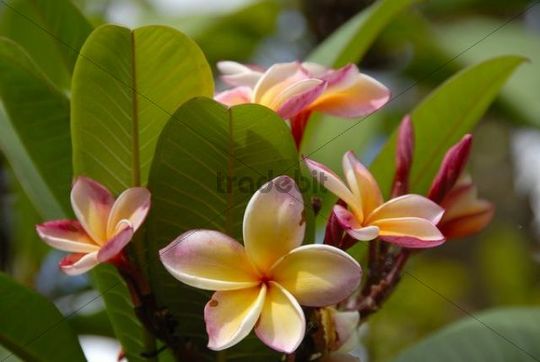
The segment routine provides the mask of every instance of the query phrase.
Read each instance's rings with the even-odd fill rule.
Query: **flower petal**
[[[71,203],[76,216],[85,230],[95,242],[101,245],[108,240],[106,233],[107,223],[110,211],[114,202],[114,198],[110,192],[102,185],[95,181],[85,177],[78,177],[75,181],[71,193]]]
[[[166,247],[160,250],[160,259],[167,270],[177,279],[184,283],[197,288],[212,290],[232,290],[252,287],[258,284],[258,279],[241,244],[224,234],[215,231],[205,230],[192,230],[181,235]]]
[[[443,235],[435,225],[429,221],[424,219],[412,217],[404,217],[406,218],[384,219],[375,221],[372,225],[380,227],[380,237],[384,240],[408,248],[427,248],[437,246],[443,243],[445,239]]]
[[[150,207],[150,200],[151,196],[149,190],[143,187],[133,187],[135,188],[130,188],[121,193],[113,205],[109,216],[107,228],[107,234],[109,238],[113,236],[116,231],[118,224],[124,220],[128,220],[135,233],[138,229],[145,219]]]
[[[409,115],[406,115],[403,119],[399,127],[396,143],[396,159],[395,174],[392,187],[392,197],[400,196],[408,193],[410,172],[412,165],[414,150],[414,131],[411,119]]]
[[[358,160],[352,151],[349,151],[344,154],[342,162],[343,166],[343,170],[347,180],[350,189],[357,200],[361,203],[362,207],[363,217],[366,218],[372,211],[383,203],[383,198],[377,182],[366,167]]]
[[[356,66],[350,65],[342,68],[326,76],[329,80],[329,85],[326,91],[311,106],[311,110],[327,113],[338,116],[347,117],[357,117],[366,115],[375,111],[383,106],[390,98],[390,91],[382,84],[373,78],[359,72]]]
[[[340,249],[328,245],[312,244],[296,248],[276,263],[272,270],[273,279],[292,294],[301,305],[320,307],[338,303],[349,297],[358,286],[361,278],[361,267],[352,257]]]
[[[481,211],[474,214],[470,214],[446,221],[443,219],[439,227],[441,231],[447,239],[461,238],[475,234],[483,230],[489,223],[492,220],[495,210],[494,206],[490,203],[483,200],[477,201],[485,204]]]
[[[223,74],[221,77],[222,80],[227,83],[234,86],[246,86],[252,88],[256,85],[257,81],[263,76],[263,72],[253,69],[248,66],[232,61],[221,61],[217,63],[218,70]]]
[[[361,213],[361,208],[359,202],[346,185],[334,172],[324,165],[308,158],[304,158],[304,162],[310,170],[313,177],[323,186],[342,200],[353,209]]]
[[[260,315],[264,305],[266,293],[266,287],[263,283],[263,285],[245,289],[230,291],[221,291],[214,293],[211,300],[206,305],[204,311],[204,316],[206,324],[206,329],[209,337],[208,348],[215,350],[222,350],[230,347],[238,343],[248,335],[255,325]]]
[[[123,248],[127,245],[132,238],[134,233],[134,229],[129,221],[125,220],[118,224],[120,230],[105,244],[101,248],[98,253],[97,257],[99,262],[104,262],[109,260],[121,252]]]
[[[378,237],[379,233],[379,228],[375,226],[369,226],[363,227],[356,219],[355,215],[350,212],[350,211],[339,205],[335,205],[333,210],[333,214],[348,234],[357,240],[366,241],[372,240]]]
[[[356,348],[359,344],[358,327],[360,318],[360,314],[355,311],[351,311],[345,312],[333,310],[332,315],[338,342],[337,349],[341,352],[349,352]]]
[[[425,219],[436,225],[441,219],[445,211],[443,208],[427,198],[419,195],[409,194],[394,198],[385,203],[372,212],[372,213],[366,221],[369,224],[376,220],[407,217],[412,217]]]
[[[298,62],[292,62],[288,63],[278,63],[271,66],[259,80],[253,91],[253,99],[254,103],[262,104],[268,106],[272,103],[276,96],[288,87],[298,81],[308,78],[306,72]]]
[[[50,221],[36,226],[37,232],[40,238],[44,240],[47,244],[56,249],[76,253],[87,253],[99,250],[99,246],[92,241],[78,221],[70,220],[57,220],[55,221]]]
[[[269,282],[266,299],[258,322],[255,328],[256,335],[268,346],[277,351],[287,353],[291,353],[296,350],[304,338],[306,326],[305,316],[300,306],[293,296],[286,290],[278,284],[274,282]]]
[[[315,100],[324,90],[327,84],[323,81],[318,79],[304,79],[306,80],[301,80],[291,85],[278,94],[269,107],[275,110],[283,119],[287,119],[291,118],[299,113]]]
[[[262,186],[253,196],[249,202],[244,215],[243,227],[244,245],[251,261],[262,271],[268,270],[277,260],[302,243],[305,231],[304,206],[302,196],[293,179],[287,176],[279,176]]]
[[[99,263],[97,259],[97,251],[86,254],[81,253],[71,254],[68,255],[61,260],[59,264],[60,269],[65,273],[69,275],[78,275],[86,272],[91,269]]]
[[[241,86],[235,88],[218,93],[214,97],[214,99],[219,102],[228,106],[232,106],[240,104],[251,103],[252,101],[252,91],[249,87]]]

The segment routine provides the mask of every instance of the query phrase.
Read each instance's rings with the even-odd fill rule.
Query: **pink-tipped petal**
[[[214,99],[219,102],[228,106],[232,106],[240,104],[251,103],[252,101],[252,92],[250,88],[245,86],[241,86],[235,88],[218,93],[214,97]]]
[[[306,79],[297,82],[285,89],[275,97],[273,104],[270,105],[270,108],[275,110],[284,119],[290,119],[299,113],[303,110],[318,97],[322,94],[326,86],[326,82],[316,79]]]
[[[349,65],[336,71],[332,74],[326,75],[330,82],[329,86],[322,96],[317,99],[311,106],[312,110],[343,117],[360,117],[371,113],[382,107],[390,98],[390,91],[384,85],[372,78],[364,74],[359,73],[357,67]]]
[[[95,181],[85,177],[78,177],[75,181],[71,193],[71,203],[76,216],[85,230],[95,242],[101,245],[107,241],[107,223],[110,211],[114,202],[114,198],[110,192],[102,185]]]
[[[445,211],[443,208],[427,198],[419,195],[409,194],[394,198],[385,203],[373,211],[373,212],[365,222],[370,224],[376,220],[401,218],[406,217],[413,217],[425,219],[436,225],[441,219]]]
[[[78,253],[74,254],[70,254],[65,257],[60,261],[59,266],[61,270],[65,273],[69,275],[78,275],[84,273],[88,271],[94,267],[99,263],[97,259],[97,251],[86,254]]]
[[[137,231],[145,219],[150,207],[151,197],[150,192],[145,187],[134,187],[126,190],[121,194],[114,203],[109,216],[107,230],[108,236],[112,236],[118,226],[123,220],[128,220],[134,232]]]
[[[321,185],[334,194],[352,208],[361,212],[361,207],[356,197],[352,193],[347,186],[334,172],[324,165],[308,158],[304,158],[304,162],[310,170],[312,175]]]
[[[392,189],[392,197],[400,196],[409,193],[409,178],[412,165],[414,150],[414,134],[413,125],[410,116],[406,115],[403,119],[400,125],[396,145],[396,169]]]
[[[366,167],[358,160],[352,151],[349,151],[344,154],[342,162],[344,172],[350,189],[357,199],[361,201],[363,216],[365,218],[376,208],[383,203],[383,197],[377,182]]]
[[[245,289],[230,291],[220,291],[213,294],[212,298],[206,305],[204,311],[207,332],[209,337],[208,348],[215,350],[222,350],[230,347],[238,343],[248,335],[255,325],[260,315],[265,301],[266,291],[266,287],[263,283],[263,285]]]
[[[98,253],[97,257],[99,262],[103,262],[107,261],[111,259],[121,252],[126,245],[130,242],[132,238],[134,233],[134,229],[128,221],[123,221],[119,226],[119,231],[105,244],[101,248]]]
[[[333,210],[328,220],[327,225],[325,231],[324,244],[335,246],[340,246],[345,228],[344,228],[336,215],[335,211]],[[342,200],[338,200],[337,204],[334,206],[339,206],[343,207],[344,203]]]
[[[246,86],[251,88],[255,87],[256,84],[263,74],[263,72],[254,69],[242,64],[232,61],[222,61],[217,63],[217,68],[222,74],[221,79],[225,82],[231,85],[236,86]]]
[[[270,282],[268,287],[266,299],[258,322],[255,328],[256,335],[267,345],[278,352],[291,353],[296,350],[304,338],[306,326],[305,316],[300,306],[293,296],[286,290],[278,284],[274,282]]]
[[[349,296],[358,286],[361,279],[361,267],[352,257],[342,250],[326,245],[313,244],[300,247],[292,251],[275,264],[272,270],[273,279],[292,294],[301,305],[319,307],[339,303]]]
[[[356,240],[363,241],[369,241],[374,239],[378,237],[380,233],[380,231],[379,227],[375,226],[365,226],[367,227],[363,227],[355,229],[351,229],[347,230],[347,232],[350,236]]]
[[[263,185],[253,196],[246,207],[243,224],[244,245],[251,261],[257,266],[260,271],[264,271],[272,266],[274,262],[302,243],[305,231],[304,203],[300,192],[294,180],[287,176],[280,176]]]
[[[205,230],[193,230],[184,233],[166,247],[160,250],[160,260],[172,276],[184,283],[197,288],[211,290],[233,290],[247,288],[258,285],[258,277],[253,269],[241,244],[224,234],[215,231]]]
[[[276,97],[283,91],[291,85],[301,80],[307,79],[308,77],[305,71],[298,62],[291,62],[289,63],[281,63],[275,64],[269,68],[259,80],[253,91],[253,97],[254,103],[262,104],[267,106],[271,105]]]
[[[333,214],[342,227],[346,229],[361,228],[362,224],[357,220],[355,215],[344,207],[340,205],[335,205],[333,209]]]
[[[373,224],[380,228],[380,236],[382,240],[404,247],[411,248],[427,248],[437,246],[443,243],[445,239],[443,235],[435,225],[429,221],[424,219],[412,217],[403,217],[405,218],[387,219],[376,220]]]
[[[464,169],[470,153],[472,144],[472,136],[468,133],[456,144],[448,150],[442,162],[439,170],[434,180],[428,193],[428,198],[439,204],[449,191],[453,188]]]
[[[56,249],[74,253],[87,253],[99,250],[99,246],[92,241],[78,221],[68,220],[57,220],[55,221],[50,221],[36,226],[37,232],[40,238],[44,240],[47,244]]]

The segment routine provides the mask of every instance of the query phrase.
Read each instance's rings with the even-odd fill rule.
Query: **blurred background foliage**
[[[425,251],[413,258],[397,290],[381,311],[374,315],[364,330],[365,352],[371,361],[389,361],[400,351],[448,323],[485,309],[504,306],[538,305],[540,301],[540,129],[540,2],[525,0],[433,0],[416,4],[396,18],[378,37],[373,46],[359,64],[363,71],[378,78],[393,90],[395,99],[381,112],[348,131],[351,121],[317,117],[309,126],[302,151],[338,170],[343,151],[356,148],[363,160],[370,163],[390,132],[407,112],[432,89],[459,69],[499,54],[521,54],[531,60],[513,75],[495,104],[475,131],[474,149],[469,167],[481,195],[497,204],[497,213],[490,227],[477,237],[451,242],[435,250]],[[371,0],[228,1],[120,0],[74,0],[75,4],[94,26],[106,22],[135,26],[157,23],[173,26],[193,37],[202,48],[211,64],[227,59],[267,66],[273,63],[305,58],[312,48],[350,18],[371,4]],[[1,210],[0,225],[0,267],[19,281],[50,297],[65,313],[74,309],[94,293],[85,277],[67,278],[58,273],[56,265],[60,255],[46,247],[35,235],[34,226],[41,219],[2,157],[0,173]],[[40,29],[30,26],[29,20],[1,4],[0,9],[0,34],[19,42],[54,83],[68,94],[71,62],[61,57],[57,44]],[[111,329],[105,314],[97,306],[72,319],[71,324],[82,334],[111,335]],[[44,21],[29,1],[17,0],[9,3],[40,24]],[[82,36],[90,31],[91,23],[78,28]],[[76,291],[81,298],[65,296]]]

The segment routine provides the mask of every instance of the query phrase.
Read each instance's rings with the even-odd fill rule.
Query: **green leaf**
[[[331,67],[340,67],[350,63],[355,63],[360,60],[381,31],[401,12],[419,0],[380,0],[355,16],[336,31],[323,42],[308,56],[308,60]]]
[[[405,351],[394,360],[394,362],[412,362],[423,361],[456,362],[468,361],[483,362],[531,362],[540,360],[540,345],[537,340],[540,333],[540,308],[510,308],[491,310],[460,321],[445,328]]]
[[[410,181],[412,188],[412,192],[422,194],[426,192],[439,166],[446,151],[466,133],[471,131],[475,125],[479,121],[506,81],[513,72],[525,59],[519,56],[502,56],[488,60],[459,72],[435,90],[414,109],[411,114],[415,130],[416,143]],[[394,173],[396,130],[372,164],[371,169],[384,192],[389,192]]]
[[[0,94],[7,116],[0,115],[0,145],[19,181],[41,215],[47,218],[60,218],[69,213],[68,195],[71,181],[71,146],[69,140],[69,100],[50,83],[21,47],[9,39],[0,38]]]
[[[53,82],[64,90],[69,88],[72,72],[79,50],[92,29],[89,23],[75,6],[68,0],[4,0],[1,5],[0,26],[0,34],[14,40],[24,48]]]
[[[107,336],[115,339],[115,334],[107,313],[106,310],[101,310],[91,314],[83,314],[79,313],[75,314],[68,319],[68,322],[75,333],[79,335],[90,335]]]
[[[124,352],[129,361],[143,361],[147,362],[150,360],[142,356],[143,353],[152,353],[155,349],[154,342],[139,320],[136,317],[128,288],[126,284],[114,267],[108,264],[103,264],[92,270],[92,279],[93,283],[100,293],[105,302],[107,314],[111,323],[115,335],[121,343]]]
[[[0,273],[0,343],[25,361],[86,361],[76,336],[70,328],[65,318],[51,302],[39,294],[16,283],[4,274]],[[5,355],[3,350],[0,358],[3,362],[11,358],[11,353]]]
[[[499,20],[491,19],[475,19],[469,19],[449,24],[438,25],[433,33],[436,44],[449,54],[457,54],[487,34],[491,35],[461,55],[459,59],[462,64],[474,64],[487,57],[492,57],[510,53],[524,56],[530,60],[530,64],[519,69],[502,90],[500,100],[513,111],[521,119],[533,125],[540,126],[540,102],[538,102],[538,84],[540,84],[540,68],[534,65],[540,63],[540,37],[537,33],[529,31],[524,23],[515,22],[506,24]],[[510,117],[514,119],[518,117]],[[496,29],[498,30],[491,34]]]
[[[145,184],[157,139],[165,123],[178,106],[195,95],[213,95],[213,81],[209,67],[200,49],[187,37],[174,29],[162,26],[148,26],[133,30],[111,25],[106,25],[98,28],[91,34],[82,49],[74,70],[72,92],[72,134],[74,171],[76,175],[85,175],[101,182],[116,194],[131,186]],[[141,353],[151,351],[153,344],[135,315],[126,285],[114,269],[101,266],[94,274],[97,286],[104,298],[111,323],[130,360],[142,360]],[[145,266],[143,245],[135,240],[132,244],[136,249],[138,261]]]
[[[298,169],[297,153],[288,127],[275,113],[262,106],[252,104],[235,106],[229,109],[211,99],[199,98],[187,103],[178,110],[166,126],[159,141],[149,180],[149,186],[153,196],[153,206],[149,217],[147,241],[150,251],[150,280],[159,305],[167,308],[178,319],[180,335],[191,340],[206,355],[213,355],[205,347],[207,340],[203,318],[203,309],[211,294],[184,285],[169,275],[159,261],[158,252],[185,231],[200,228],[218,230],[242,241],[242,222],[245,206],[259,186],[287,170],[286,174],[294,176]],[[241,360],[241,356],[251,356],[250,361],[267,360],[275,354],[258,342],[253,335],[248,340],[227,351],[227,361]],[[255,351],[254,342],[259,349],[256,355],[250,353]],[[233,182],[227,183],[228,177]]]
[[[210,69],[202,53],[195,43],[181,33],[171,28],[162,26],[148,26],[133,30],[113,25],[105,25],[98,28],[92,33],[83,47],[74,71],[72,91],[72,131],[75,174],[87,176],[106,184],[115,194],[130,186],[145,184],[158,136],[169,117],[181,104],[194,96],[213,96],[213,82]]]

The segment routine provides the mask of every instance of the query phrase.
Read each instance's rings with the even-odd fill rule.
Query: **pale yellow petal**
[[[299,247],[288,254],[275,265],[271,274],[273,279],[291,293],[301,305],[312,306],[326,306],[338,303],[349,297],[358,286],[361,279],[361,267],[350,255],[339,249],[328,245],[312,244]]]
[[[380,206],[371,213],[366,221],[367,225],[375,220],[407,217],[413,217],[425,219],[436,225],[441,219],[445,211],[443,208],[425,197],[419,195],[409,194],[392,199]]]
[[[240,290],[216,292],[206,306],[204,312],[207,333],[209,337],[208,348],[215,350],[222,350],[230,347],[238,343],[248,335],[255,325],[260,315],[265,302],[266,290],[266,286],[264,285]]]
[[[150,192],[145,187],[133,187],[122,192],[113,205],[109,216],[107,228],[107,234],[108,238],[112,238],[118,231],[118,226],[124,220],[128,220],[134,232],[137,231],[145,219],[150,207]]]
[[[268,269],[281,257],[302,243],[304,237],[305,227],[304,206],[302,196],[293,179],[287,176],[280,176],[262,186],[254,195],[249,202],[245,212],[243,225],[244,243],[247,253],[254,264],[263,272]]]
[[[296,350],[304,338],[306,327],[306,323],[304,314],[300,306],[293,296],[286,290],[278,284],[274,282],[270,282],[268,286],[267,294],[260,318],[255,328],[256,335],[267,345],[278,352],[291,353]]]
[[[259,284],[258,276],[251,265],[241,244],[224,234],[215,231],[205,230],[192,230],[183,234],[166,247],[160,250],[161,261],[167,270],[177,279],[184,283],[197,288],[212,290],[234,290],[252,287]]]
[[[350,151],[344,154],[342,163],[344,172],[350,189],[358,201],[361,202],[364,219],[375,209],[383,203],[383,197],[377,182],[366,167],[361,164],[352,151]]]

